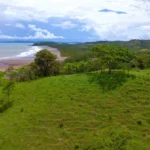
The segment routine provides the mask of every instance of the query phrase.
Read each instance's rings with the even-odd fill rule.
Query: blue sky
[[[0,0],[0,40],[49,40],[71,42],[83,42],[87,41],[110,40],[110,41],[117,40],[143,39],[150,39],[150,1],[148,0],[88,0],[85,1],[83,0],[35,0]]]

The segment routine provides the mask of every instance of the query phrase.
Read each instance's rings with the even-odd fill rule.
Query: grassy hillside
[[[136,76],[136,78],[128,78],[114,90],[110,90],[103,92],[100,85],[96,82],[89,83],[89,75],[83,74],[45,78],[36,81],[23,83],[18,83],[12,95],[14,102],[13,106],[0,115],[0,150],[72,150],[76,149],[85,150],[97,150],[101,149],[108,150],[150,150],[150,75],[150,70],[133,72],[131,73]],[[110,77],[109,80],[111,82]]]

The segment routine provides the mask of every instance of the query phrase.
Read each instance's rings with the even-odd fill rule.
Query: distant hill
[[[84,43],[87,44],[103,44],[105,43],[110,44],[108,43],[112,44],[124,46],[134,51],[138,51],[142,49],[150,49],[150,40],[131,40],[129,41],[111,41],[113,42],[108,41],[104,41],[90,42]]]
[[[65,56],[70,56],[83,55],[88,52],[91,46],[89,44],[79,43],[65,43],[49,42],[36,42],[38,43],[34,43],[33,46],[46,46],[53,47],[59,49],[62,55]]]
[[[34,46],[39,46],[43,45],[46,46],[55,47],[61,50],[68,49],[72,49],[70,48],[78,50],[80,49],[81,50],[86,50],[93,46],[93,45],[98,44],[105,44],[103,43],[109,44],[113,44],[121,46],[124,46],[134,51],[140,51],[142,49],[150,49],[150,40],[132,40],[128,41],[98,41],[94,42],[78,43],[70,43],[72,44],[66,43],[50,42],[40,42],[34,43]]]

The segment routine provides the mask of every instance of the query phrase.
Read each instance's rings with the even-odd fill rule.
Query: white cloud
[[[25,27],[24,25],[20,23],[16,23],[15,26],[16,27],[22,29],[26,28]]]
[[[36,25],[28,25],[29,28],[33,31],[35,31],[35,35],[34,38],[35,38],[39,39],[37,38],[44,39],[54,39],[61,38],[61,39],[65,37],[61,36],[56,36],[52,33],[51,33],[47,30],[45,29],[37,28]]]
[[[25,26],[24,25],[20,23],[10,24],[6,23],[8,24],[5,24],[5,26],[12,27],[20,28],[21,29],[25,29]]]
[[[89,32],[92,28],[92,27],[88,25],[85,25],[81,26],[81,29],[78,30],[84,32]]]
[[[66,22],[62,22],[58,24],[52,24],[53,26],[58,27],[64,29],[71,29],[77,27],[77,24],[75,24],[70,21],[64,21]]]
[[[28,29],[29,28],[36,33],[33,34],[35,35],[30,35],[22,37],[16,36],[12,36],[6,35],[1,32],[0,33],[0,39],[9,39],[7,40],[15,39],[28,40],[43,39],[62,39],[65,37],[61,36],[57,36],[52,33],[51,33],[48,31],[44,29],[37,28],[36,25],[28,25]]]
[[[143,25],[142,28],[150,31],[150,25]]]
[[[100,39],[106,39],[117,40],[135,38],[140,38],[150,34],[145,29],[145,27],[140,27],[140,26],[144,26],[150,23],[150,1],[140,0],[115,0],[117,1],[111,0],[80,0],[44,0],[44,2],[41,0],[21,0],[23,1],[17,0],[0,0],[0,7],[1,11],[0,18],[0,22],[6,20],[13,21],[15,20],[16,22],[21,20],[28,21],[35,21],[48,22],[50,17],[63,17],[67,18],[76,19],[83,25],[80,30],[88,32],[92,31],[95,36],[99,36]],[[119,15],[115,13],[110,13],[100,12],[98,11],[104,9],[110,9],[110,10],[126,12],[126,14]],[[69,22],[65,24],[61,23],[62,24],[55,24],[55,26],[65,28],[65,26],[70,25],[70,28],[73,28],[74,25],[68,24],[72,22]],[[49,35],[44,30],[43,32],[39,31],[34,31],[40,36],[45,35],[52,36],[51,33]],[[133,26],[139,25],[139,30],[131,28]]]
[[[11,26],[11,24],[5,24],[5,26]]]
[[[45,35],[41,33],[37,33],[39,32],[35,33],[35,35],[31,35],[22,37],[18,36],[11,36],[3,34],[0,33],[0,39],[11,40],[30,40],[43,39],[47,39],[45,40],[50,39],[62,38],[64,37],[56,37],[55,35],[55,38],[53,38],[47,35]]]

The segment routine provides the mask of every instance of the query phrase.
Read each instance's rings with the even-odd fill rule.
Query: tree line
[[[81,55],[78,57],[73,57],[69,58],[63,62],[60,62],[56,61],[56,56],[54,55],[49,51],[45,49],[37,53],[35,56],[34,62],[26,66],[16,69],[15,70],[12,66],[8,68],[5,73],[5,77],[12,80],[20,82],[24,81],[28,81],[36,79],[43,77],[54,76],[61,74],[72,74],[89,72],[96,71],[100,70],[101,72],[106,70],[107,68],[109,74],[111,74],[113,69],[129,70],[133,68],[145,69],[150,67],[150,55],[149,51],[143,50],[137,53],[132,52],[130,49],[121,46],[117,46],[113,44],[97,44],[91,48],[90,52],[85,55]]]

